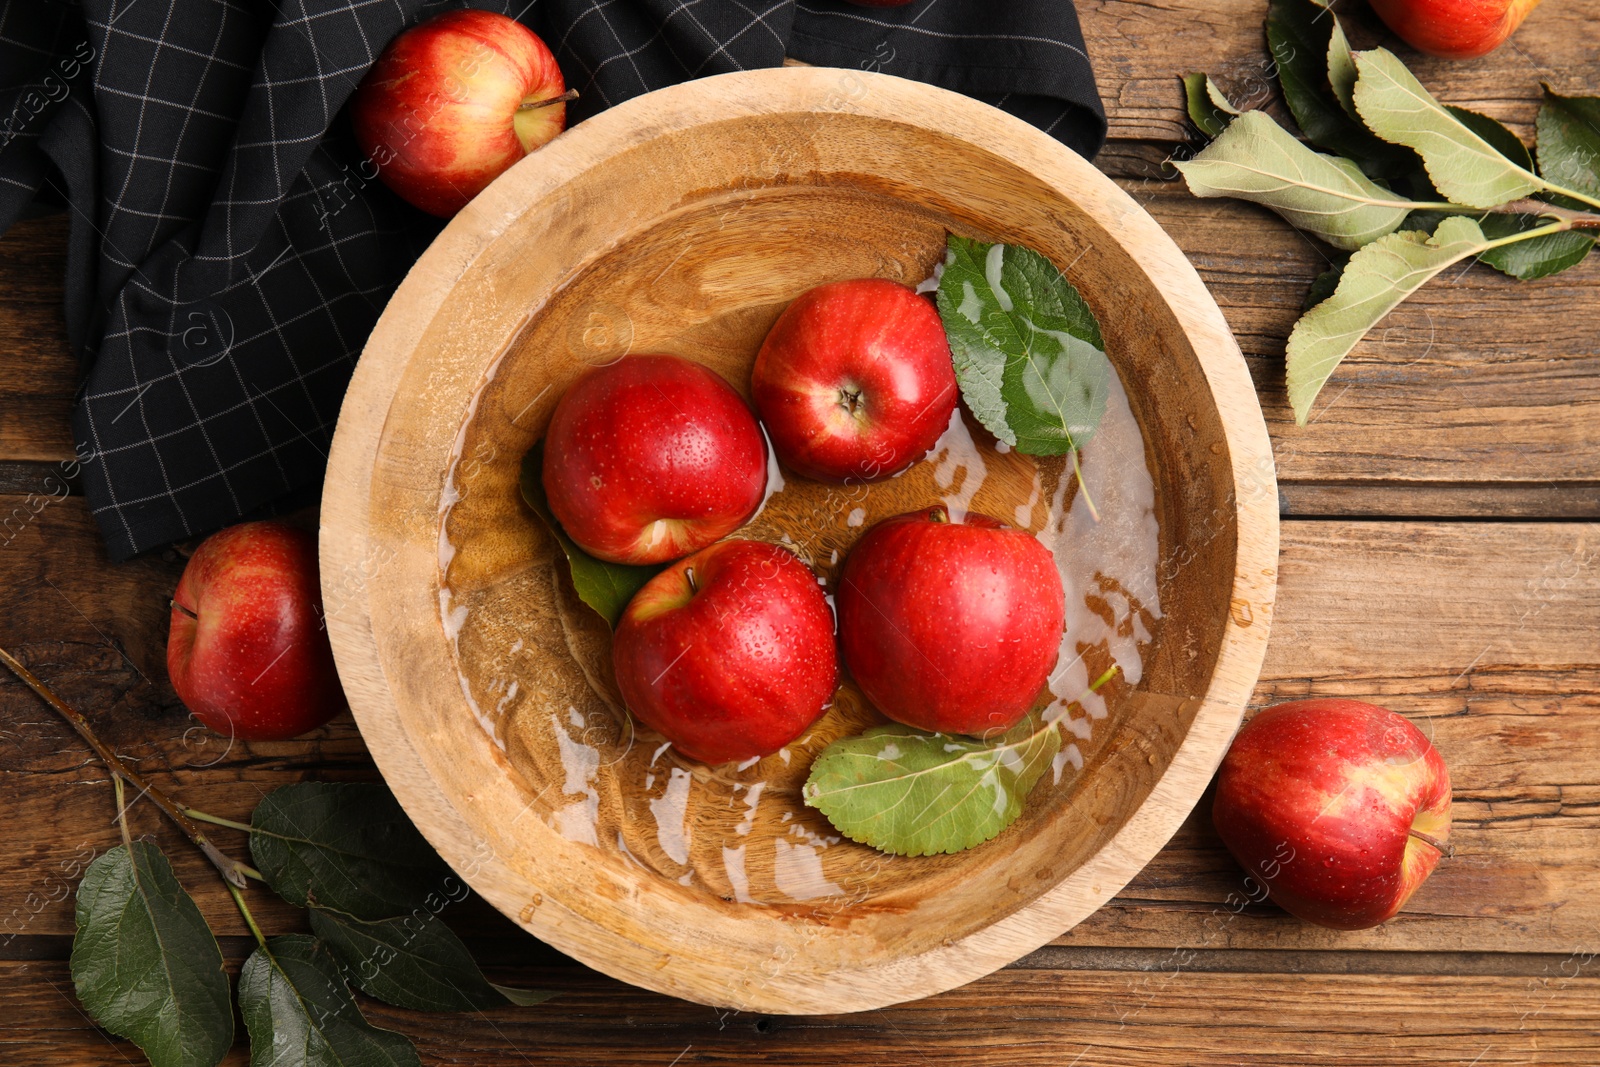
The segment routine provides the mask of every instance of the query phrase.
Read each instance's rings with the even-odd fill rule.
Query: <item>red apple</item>
[[[541,478],[552,511],[570,537],[593,556],[616,563],[653,564],[681,558],[729,534],[747,521],[762,504],[767,480],[767,452],[762,432],[742,398],[716,373],[696,363],[669,355],[636,355],[590,371],[566,391],[555,408],[545,440]]]
[[[173,597],[167,653],[168,673],[181,700],[208,728],[243,740],[276,740],[295,736],[324,724],[346,707],[323,622],[315,536],[278,522],[252,522],[230,527],[206,539],[189,559]]]
[[[1438,864],[1450,830],[1451,785],[1448,768],[1426,737],[1407,720],[1382,707],[1347,699],[1312,699],[1277,705],[1258,713],[1238,734],[1220,769],[1213,810],[1215,828],[1236,859],[1265,885],[1273,901],[1302,920],[1337,929],[1365,929],[1393,917]]]
[[[930,450],[949,423],[959,395],[951,355],[941,319],[933,304],[907,287],[885,279],[861,279],[821,285],[798,296],[782,314],[766,338],[752,371],[752,396],[780,460],[800,474],[824,480],[871,480],[892,475],[912,465]]]
[[[1409,44],[1425,53],[1446,58],[1465,59],[1485,55],[1508,39],[1541,0],[1372,0],[1372,7],[1392,30]]]
[[[468,8],[445,12],[399,35],[386,48],[353,95],[349,109],[359,146],[383,181],[410,204],[443,218],[452,216],[505,170],[565,129],[567,92],[561,71],[546,44],[522,24],[502,14]]]
[[[889,519],[873,527],[852,550],[843,569],[836,598],[845,664],[867,697],[889,718],[928,731],[980,735],[1012,726],[1028,711],[1047,683],[1062,641],[1065,603],[1062,583],[1053,555],[1031,534],[973,512],[956,523],[942,506]]]
[[[707,548],[658,574],[635,595],[621,618],[613,642],[614,672],[627,705],[644,723],[669,738],[684,756],[712,765],[772,754],[800,736],[826,710],[838,682],[833,616],[813,571],[786,549],[759,541],[729,540]]]

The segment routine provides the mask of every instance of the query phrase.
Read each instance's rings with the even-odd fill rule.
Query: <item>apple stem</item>
[[[517,111],[525,111],[537,109],[573,101],[579,98],[579,92],[574,89],[569,89],[559,95],[543,100],[524,102],[518,105]]]
[[[698,587],[693,567],[687,567],[684,573],[691,596],[698,593]]]
[[[197,613],[181,604],[174,599],[170,601],[170,606],[182,613],[192,620],[198,620]]]
[[[128,767],[112,749],[99,739],[83,715],[64,701],[40,679],[4,649],[0,647],[0,661],[25,684],[64,718],[95,752],[115,778],[119,778],[138,789],[140,795],[147,795],[189,838],[206,856],[231,886],[244,887],[247,883],[241,864],[222,853],[206,836],[199,826],[185,814],[182,808],[162,791]],[[127,810],[119,802],[119,818]]]
[[[941,505],[930,509],[928,516],[930,521],[936,523],[947,523],[949,518],[947,509]]]
[[[1409,835],[1429,845],[1438,851],[1446,858],[1453,858],[1454,848],[1446,842],[1441,841],[1430,835],[1411,827],[1408,831]]]

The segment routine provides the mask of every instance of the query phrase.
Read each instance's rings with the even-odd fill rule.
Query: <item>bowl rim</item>
[[[337,666],[364,741],[398,801],[456,871],[496,907],[536,937],[604,974],[670,995],[744,1010],[801,1014],[866,1010],[942,992],[981,977],[1043,946],[1081,921],[1127,884],[1169,840],[1200,799],[1240,723],[1264,661],[1276,586],[1279,522],[1273,452],[1251,377],[1223,315],[1185,255],[1146,211],[1092,164],[1030,124],[965,95],[889,75],[833,68],[789,66],[725,74],[683,83],[630,99],[586,120],[501,176],[449,223],[415,264],[389,301],[366,344],[347,391],[330,450],[321,519],[320,544],[323,596],[341,608],[327,619]],[[1227,613],[1216,664],[1189,729],[1147,797],[1100,849],[1040,897],[980,930],[913,957],[863,966],[823,984],[776,974],[737,990],[709,975],[661,967],[659,954],[601,929],[574,914],[543,907],[527,912],[512,887],[526,882],[495,855],[464,855],[460,844],[475,834],[430,773],[406,729],[374,639],[368,582],[334,588],[339,576],[366,574],[377,550],[371,538],[372,474],[400,377],[456,277],[496,242],[513,220],[539,208],[539,191],[553,190],[589,168],[653,138],[705,123],[754,115],[833,112],[904,122],[908,115],[940,115],[944,132],[1011,160],[1051,186],[1108,231],[1157,286],[1197,354],[1229,448],[1236,541],[1232,601],[1250,606],[1251,614]]]

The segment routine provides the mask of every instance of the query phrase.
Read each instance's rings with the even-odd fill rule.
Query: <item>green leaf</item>
[[[574,588],[581,600],[599,614],[614,629],[632,597],[666,565],[632,566],[602,561],[584,552],[564,531],[550,510],[542,484],[543,441],[530,450],[522,461],[520,482],[523,498],[559,544],[567,560]]]
[[[1351,119],[1359,121],[1360,117],[1354,102],[1353,91],[1358,75],[1352,51],[1341,25],[1334,16],[1327,51],[1327,73],[1332,91],[1343,109]]]
[[[1382,141],[1346,112],[1332,83],[1335,74],[1332,53],[1338,18],[1317,0],[1270,0],[1266,25],[1267,38],[1284,98],[1301,131],[1310,142],[1356,162],[1366,174],[1376,177],[1400,177],[1418,164],[1411,152]],[[1342,29],[1337,36],[1343,41]]]
[[[1306,311],[1332,296],[1342,275],[1348,256],[1337,261],[1328,269],[1318,274],[1309,288],[1301,311]]]
[[[444,863],[413,826],[386,787],[376,784],[301,783],[278,788],[258,804],[252,816],[250,846],[255,863],[273,890],[296,907],[323,906],[369,921],[409,914],[445,893],[445,886],[454,881]]]
[[[69,966],[79,999],[98,1025],[137,1044],[154,1067],[211,1067],[222,1059],[232,1043],[234,1028],[230,989],[219,947],[195,903],[176,879],[168,860],[156,846],[142,840],[110,849],[92,862],[83,877],[76,898],[76,932]]]
[[[1277,212],[1295,227],[1320,237],[1338,249],[1353,250],[1398,228],[1415,204],[1368,180],[1350,161],[1314,153],[1261,111],[1249,111],[1233,121],[1226,130],[1192,160],[1176,163],[1193,194],[1200,197],[1230,196],[1252,201]]]
[[[845,836],[891,854],[917,856],[959,852],[994,838],[1020,815],[1023,802],[1060,748],[1060,730],[1054,723],[1044,724],[1032,714],[1007,733],[989,741],[960,736],[924,733],[900,724],[883,725],[832,743],[814,762],[802,794],[806,804],[820,811]]]
[[[1205,73],[1193,72],[1182,76],[1181,80],[1185,89],[1187,111],[1191,120],[1200,131],[1210,137],[1218,136],[1233,117],[1241,113]]]
[[[1531,280],[1549,276],[1580,263],[1594,247],[1595,237],[1587,233],[1571,230],[1546,234],[1486,250],[1478,257],[1481,261],[1519,280]],[[1496,240],[1531,230],[1550,221],[1532,213],[1504,213],[1487,216],[1477,221],[1486,238]]]
[[[1368,127],[1383,139],[1410,147],[1421,156],[1433,186],[1451,202],[1484,210],[1523,197],[1544,187],[1540,179],[1512,161],[1429,94],[1397,57],[1382,48],[1354,54],[1359,74],[1354,91],[1355,104]]]
[[[251,1067],[421,1067],[415,1047],[401,1034],[371,1026],[362,1016],[335,959],[319,941],[307,935],[293,934],[272,938],[245,961],[239,980],[239,1004],[251,1041]]]
[[[1105,410],[1112,371],[1096,320],[1086,302],[1055,265],[1037,252],[1019,246],[988,244],[951,235],[937,298],[963,396],[975,417],[999,439],[1030,455],[1063,454],[1082,447],[1092,437]]]
[[[1538,160],[1541,173],[1547,181],[1560,185],[1568,192],[1577,193],[1600,200],[1600,97],[1562,97],[1544,86],[1544,97],[1536,121]],[[1593,209],[1595,204],[1578,201],[1567,205],[1580,209]]]
[[[1426,233],[1410,230],[1386,236],[1356,252],[1347,263],[1334,294],[1311,309],[1296,323],[1287,344],[1287,373],[1289,397],[1299,425],[1305,425],[1312,402],[1335,368],[1371,327],[1383,318],[1392,308],[1447,266],[1483,252],[1489,243],[1475,222],[1461,215],[1444,218],[1431,238]]]
[[[1533,159],[1528,149],[1517,136],[1501,123],[1489,116],[1452,105],[1446,105],[1445,109],[1471,131],[1491,146],[1509,161],[1530,172],[1534,169]]]
[[[1587,233],[1569,230],[1537,236],[1487,249],[1477,257],[1482,262],[1520,280],[1531,280],[1552,275],[1581,262],[1594,246],[1595,238]],[[1504,213],[1496,212],[1473,217],[1487,240],[1496,241],[1530,231],[1550,222],[1552,218],[1531,213]],[[1419,229],[1431,235],[1444,219],[1452,216],[1447,213],[1426,211],[1412,213],[1406,224],[1406,229]]]
[[[433,912],[423,911],[405,917],[366,923],[323,909],[310,910],[312,931],[336,954],[350,980],[366,994],[396,1006],[425,1011],[468,1011],[503,1007],[513,1001],[485,978],[463,943]],[[517,990],[520,1004],[538,1003],[559,994],[545,991]]]

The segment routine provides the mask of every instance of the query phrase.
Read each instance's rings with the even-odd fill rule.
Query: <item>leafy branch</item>
[[[1191,160],[1175,163],[1196,197],[1236,197],[1266,206],[1300,229],[1353,256],[1315,281],[1309,307],[1290,335],[1287,352],[1288,396],[1300,426],[1307,422],[1313,401],[1339,363],[1391,309],[1451,264],[1475,259],[1522,281],[1548,276],[1582,261],[1593,250],[1600,221],[1600,98],[1562,97],[1546,88],[1537,123],[1537,157],[1510,131],[1490,117],[1441,103],[1387,49],[1353,52],[1335,15],[1317,0],[1271,0],[1266,32],[1285,100],[1305,139],[1338,154],[1320,153],[1260,111],[1239,112],[1207,75],[1183,76],[1189,118],[1213,140]]]
[[[0,661],[74,727],[110,770],[122,842],[91,862],[78,889],[71,971],[79,998],[99,1025],[138,1044],[154,1067],[215,1067],[234,1042],[233,1000],[217,940],[158,845],[131,836],[124,782],[150,798],[214,865],[258,945],[242,969],[237,998],[252,1043],[252,1060],[280,1067],[420,1067],[415,1048],[405,1036],[367,1024],[349,987],[404,1008],[457,1011],[541,1002],[555,993],[499,987],[486,980],[466,948],[436,913],[467,894],[382,785],[305,783],[278,788],[257,806],[248,825],[183,806],[134,771],[97,736],[87,719],[8,652],[0,648]],[[286,902],[310,909],[314,936],[297,934],[268,938],[255,920],[244,894],[248,878],[263,882]],[[255,867],[231,859],[207,837],[199,822],[247,832]]]
[[[67,704],[26,667],[5,650],[0,648],[0,662],[67,721],[96,754],[118,782],[125,781],[139,790],[139,795],[148,796],[200,850],[230,885],[240,889],[247,885],[246,877],[253,870],[222,853],[191,817],[191,810],[173,800],[163,791],[127,766],[117,754],[100,740],[82,714]],[[118,817],[123,818],[126,809],[119,798]]]

